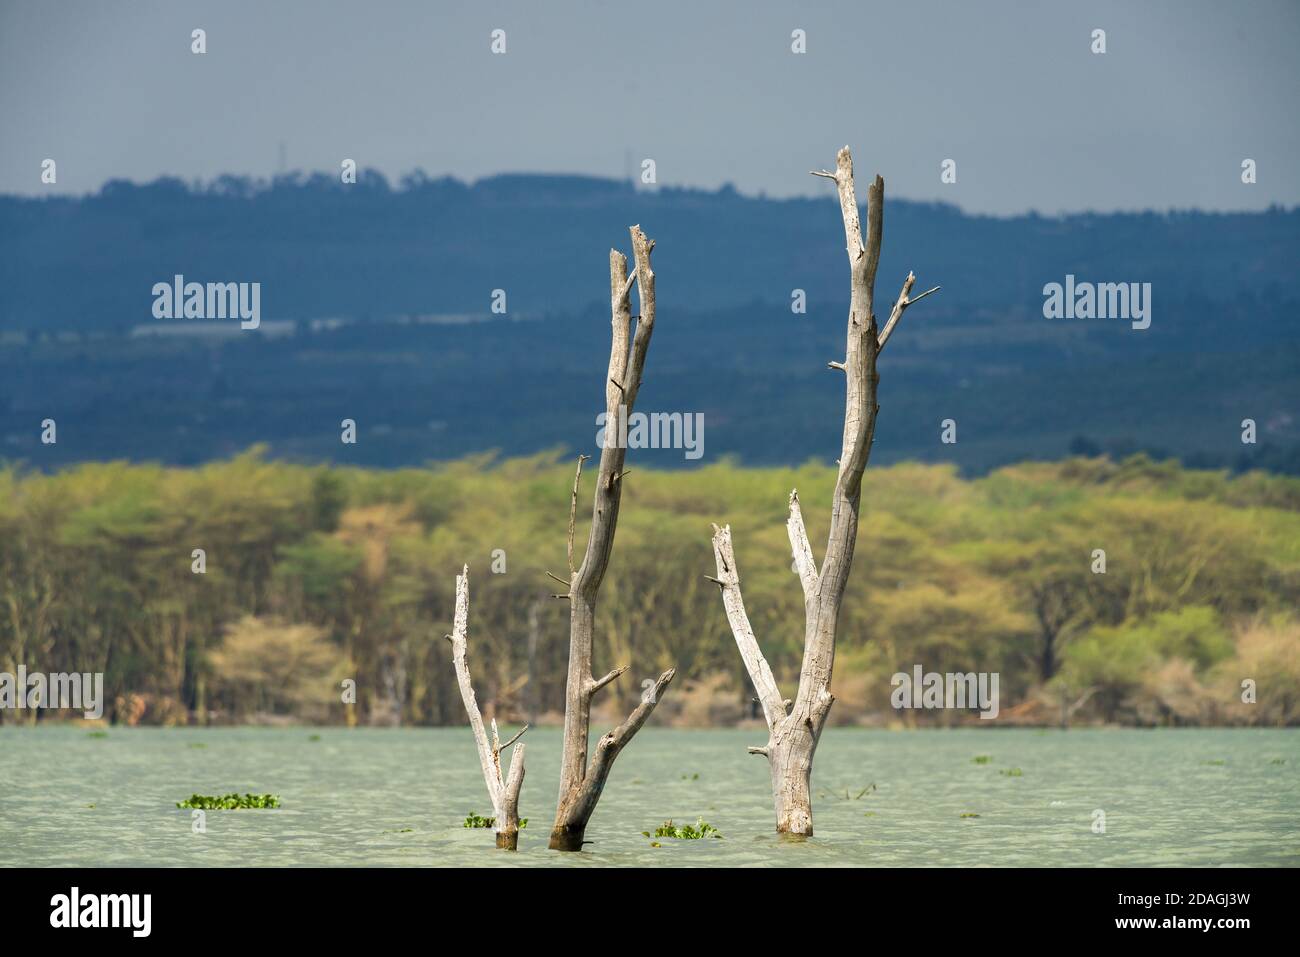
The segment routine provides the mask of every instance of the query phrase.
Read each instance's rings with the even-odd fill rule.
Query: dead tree
[[[813,174],[835,180],[839,196],[850,269],[851,291],[845,360],[828,363],[846,376],[846,402],[842,448],[832,506],[830,534],[822,566],[819,572],[801,514],[797,489],[790,494],[787,529],[805,600],[805,647],[797,692],[793,701],[784,698],[758,645],[745,610],[729,527],[714,527],[713,546],[724,607],[738,647],[764,713],[769,732],[768,744],[748,750],[767,757],[770,767],[778,833],[806,836],[813,834],[810,781],[815,750],[833,700],[830,689],[837,623],[853,557],[857,533],[862,478],[872,443],[877,410],[877,358],[907,307],[939,288],[909,298],[916,278],[910,273],[883,329],[879,329],[873,307],[874,285],[881,249],[884,180],[877,175],[868,190],[866,242],[861,232],[849,147],[839,151],[835,172],[819,171]]]
[[[560,791],[549,848],[566,851],[581,850],[586,829],[616,756],[650,716],[675,670],[664,671],[624,722],[598,739],[593,757],[588,761],[591,701],[596,693],[624,673],[626,664],[597,679],[592,674],[593,635],[597,596],[612,553],[624,478],[626,449],[619,439],[624,433],[638,392],[655,319],[655,276],[650,264],[653,244],[637,225],[630,228],[635,267],[629,277],[626,256],[616,250],[610,250],[612,341],[606,388],[605,440],[601,451],[590,530],[581,566],[574,567],[574,544],[577,503],[584,456],[579,457],[572,493],[568,534],[568,592],[555,596],[570,601],[570,650],[567,676]],[[630,293],[635,283],[641,309],[633,332]]]
[[[493,811],[497,848],[517,850],[519,825],[518,802],[524,775],[525,746],[521,741],[512,751],[508,776],[503,780],[501,769],[500,753],[516,741],[528,729],[527,725],[503,745],[500,741],[495,718],[491,723],[491,738],[489,742],[475,696],[467,663],[468,569],[467,565],[456,579],[456,597],[453,634],[445,636],[452,644],[454,665],[461,694],[474,736]]]

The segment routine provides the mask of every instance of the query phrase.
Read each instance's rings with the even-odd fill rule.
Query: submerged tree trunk
[[[882,331],[878,329],[873,307],[875,278],[880,256],[883,222],[883,179],[877,175],[868,190],[866,242],[861,231],[850,152],[847,146],[838,153],[836,170],[813,173],[836,181],[852,281],[845,359],[828,363],[846,376],[846,399],[841,456],[832,505],[830,534],[823,563],[819,573],[804,525],[797,490],[790,493],[787,529],[804,595],[806,620],[803,658],[798,689],[793,701],[783,698],[757,642],[744,607],[729,526],[714,529],[713,543],[719,584],[729,623],[764,713],[769,732],[768,744],[748,750],[769,758],[778,833],[809,837],[813,832],[810,789],[813,757],[833,699],[830,689],[838,617],[854,555],[863,474],[871,448],[877,411],[877,357],[907,307],[939,288],[909,299],[916,278],[910,273]]]
[[[582,564],[574,567],[574,541],[577,503],[584,456],[580,456],[572,492],[568,538],[569,591],[562,595],[571,605],[569,666],[567,675],[560,791],[549,847],[570,852],[582,849],[587,825],[616,756],[648,718],[675,670],[664,671],[625,722],[598,739],[594,754],[588,762],[591,702],[596,692],[620,676],[628,666],[620,666],[597,680],[592,673],[593,634],[597,597],[612,551],[624,478],[626,449],[621,443],[639,388],[655,319],[654,274],[650,264],[653,244],[637,225],[630,228],[636,270],[628,276],[626,255],[610,250],[612,344],[606,383],[605,441],[600,456],[591,526]],[[633,283],[637,285],[641,309],[633,333],[630,294]]]
[[[508,776],[502,780],[500,753],[529,729],[527,725],[502,746],[494,718],[491,723],[491,739],[489,743],[473,689],[467,662],[468,570],[466,565],[456,580],[456,601],[453,634],[446,636],[453,646],[453,661],[461,694],[474,736],[493,811],[497,847],[510,850],[517,850],[519,825],[518,802],[524,775],[525,746],[521,741],[512,751]]]

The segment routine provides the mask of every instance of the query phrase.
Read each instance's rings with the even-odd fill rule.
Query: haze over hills
[[[825,363],[842,355],[848,283],[842,229],[833,197],[775,200],[722,190],[637,189],[627,182],[572,176],[502,175],[471,184],[413,174],[396,189],[371,172],[351,186],[324,175],[281,177],[269,185],[227,176],[202,187],[166,179],[142,186],[117,181],[84,198],[0,198],[0,455],[42,467],[85,459],[124,458],[196,463],[264,441],[273,456],[395,466],[492,449],[508,454],[593,446],[608,348],[608,248],[627,246],[627,226],[638,221],[655,240],[659,314],[640,409],[704,413],[706,462],[726,453],[765,463],[835,458],[843,384]],[[1234,214],[1188,212],[995,218],[890,197],[886,183],[885,242],[876,297],[890,304],[910,268],[920,289],[942,283],[942,291],[910,310],[884,356],[875,460],[952,461],[970,472],[1018,459],[1100,450],[1172,453],[1198,464],[1296,469],[1300,209]],[[154,318],[152,287],[179,274],[194,282],[260,282],[262,327],[240,332],[236,321]],[[1150,284],[1150,328],[1123,319],[1045,319],[1044,285],[1083,282]],[[650,467],[689,466],[680,449],[637,452]],[[339,421],[357,420],[359,443],[340,444]],[[58,421],[58,445],[41,445],[39,422]],[[1240,422],[1256,420],[1260,442],[1242,446]],[[957,421],[957,444],[940,443],[941,420]],[[491,313],[495,289],[505,291],[506,315]],[[806,296],[806,314],[791,311],[796,289]]]

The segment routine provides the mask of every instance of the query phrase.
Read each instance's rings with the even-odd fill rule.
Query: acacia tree
[[[877,358],[907,307],[937,290],[938,286],[911,298],[915,277],[910,272],[883,328],[879,329],[873,307],[874,286],[882,242],[883,179],[877,175],[868,190],[866,242],[861,231],[850,150],[847,146],[838,152],[836,170],[812,173],[835,181],[839,197],[850,269],[851,291],[845,360],[828,363],[846,376],[846,403],[841,454],[832,505],[830,534],[822,567],[818,570],[801,514],[797,489],[790,494],[787,528],[805,600],[805,645],[798,689],[794,700],[784,699],[757,642],[745,610],[729,527],[714,526],[713,544],[718,577],[711,579],[720,587],[728,621],[763,710],[769,732],[767,745],[748,749],[769,759],[778,833],[804,836],[813,834],[810,783],[814,752],[833,700],[830,690],[837,622],[855,549],[863,472],[870,452],[877,412]]]
[[[529,729],[527,725],[503,745],[500,741],[495,718],[491,723],[491,738],[489,742],[473,689],[467,661],[468,593],[468,566],[464,566],[462,574],[457,576],[453,633],[445,636],[452,644],[454,665],[460,691],[474,736],[493,811],[497,847],[512,850],[517,850],[519,824],[518,805],[524,774],[525,745],[521,741],[512,751],[508,776],[503,780],[499,754]]]
[[[597,680],[592,672],[593,633],[597,596],[611,556],[621,498],[626,450],[618,439],[624,432],[638,392],[655,319],[655,277],[651,265],[652,242],[637,225],[629,227],[636,269],[629,277],[626,256],[612,248],[609,256],[612,323],[612,343],[606,383],[605,440],[601,451],[590,530],[581,566],[574,566],[574,542],[577,504],[584,457],[579,458],[572,492],[567,546],[569,579],[567,593],[556,596],[570,602],[570,648],[566,687],[561,780],[556,815],[549,846],[554,850],[579,851],[584,843],[585,828],[601,794],[615,758],[653,711],[663,690],[673,678],[674,668],[663,672],[622,725],[601,736],[588,763],[591,700],[598,691],[619,677],[628,666],[620,666]],[[633,284],[638,288],[640,316],[631,315],[630,295]]]

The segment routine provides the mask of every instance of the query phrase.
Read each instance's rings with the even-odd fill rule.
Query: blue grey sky
[[[1300,2],[1102,2],[1082,4],[948,0],[795,3],[784,0],[600,2],[441,2],[437,0],[150,2],[118,0],[0,0],[0,193],[96,191],[106,180],[275,173],[283,153],[289,169],[336,171],[345,157],[395,178],[414,168],[471,180],[502,172],[563,172],[621,176],[647,156],[655,160],[659,184],[714,188],[729,181],[746,194],[825,195],[806,170],[833,163],[837,146],[852,144],[860,173],[880,171],[892,196],[952,202],[969,211],[999,214],[1153,208],[1253,209],[1299,203]],[[40,163],[57,160],[58,185],[41,185]],[[207,54],[190,53],[192,29],[207,31]],[[490,53],[490,32],[506,30],[507,54]],[[1240,182],[1245,157],[1257,161],[1257,184]],[[940,183],[941,162],[956,160],[957,183]],[[1091,53],[1091,32],[1105,29],[1107,53]],[[806,30],[807,53],[790,52],[794,29]]]

